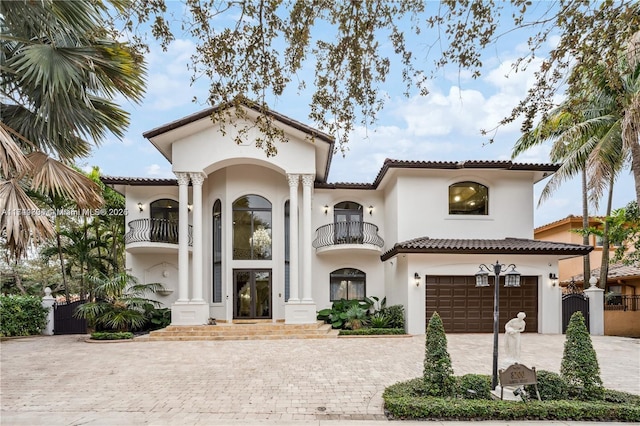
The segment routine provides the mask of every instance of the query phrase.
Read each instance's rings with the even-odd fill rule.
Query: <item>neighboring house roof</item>
[[[393,248],[381,256],[382,262],[401,253],[420,253],[443,254],[449,253],[464,254],[510,254],[533,255],[563,255],[576,256],[588,254],[594,247],[574,244],[515,238],[495,239],[432,239],[428,237],[422,237],[395,244]]]
[[[640,278],[640,267],[636,267],[631,265],[626,265],[618,263],[609,265],[608,274],[608,280],[614,279],[623,280],[636,279]],[[576,283],[583,283],[584,279],[582,273],[577,275],[573,276],[568,280],[563,280],[560,284],[569,284],[572,280]],[[601,268],[591,270],[591,276],[599,279]]]
[[[534,229],[534,233],[539,233],[551,229],[559,227],[566,224],[574,224],[581,229],[582,225],[582,216],[569,215],[569,216],[541,226]],[[604,216],[590,216],[589,221],[590,225],[595,224],[599,224],[604,218]]]

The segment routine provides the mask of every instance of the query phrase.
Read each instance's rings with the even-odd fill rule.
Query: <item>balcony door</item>
[[[361,204],[349,201],[337,203],[334,207],[335,244],[362,244],[363,240],[363,209]]]
[[[150,241],[155,242],[161,242],[178,244],[178,231],[179,209],[179,202],[169,199],[160,199],[150,203]]]
[[[272,293],[271,270],[236,269],[233,271],[234,283],[234,319],[271,319],[272,302],[271,297]]]

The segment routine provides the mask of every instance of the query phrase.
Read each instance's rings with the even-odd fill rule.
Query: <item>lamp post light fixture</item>
[[[495,264],[488,266],[482,263],[479,267],[479,271],[475,274],[476,282],[476,287],[487,287],[490,285],[488,281],[489,272],[493,271],[495,277],[494,286],[494,299],[493,322],[493,358],[492,381],[492,390],[496,390],[498,379],[498,339],[499,317],[499,280],[501,272],[511,268],[510,270],[505,273],[505,287],[520,287],[520,279],[521,275],[516,270],[514,264],[507,265],[501,264],[497,261]]]

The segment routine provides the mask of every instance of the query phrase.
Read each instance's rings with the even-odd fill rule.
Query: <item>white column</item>
[[[201,173],[190,173],[192,185],[192,192],[193,204],[192,208],[193,220],[193,233],[192,260],[193,264],[192,297],[192,301],[197,302],[204,302],[203,297],[203,260],[202,227],[202,186],[205,176]]]
[[[289,303],[296,303],[300,301],[299,298],[299,243],[298,234],[299,230],[298,219],[298,192],[299,174],[287,174],[287,179],[289,184],[290,194],[290,202],[289,206],[290,212],[290,285]]]
[[[178,259],[179,279],[178,298],[177,303],[185,303],[189,301],[189,275],[188,271],[189,267],[188,238],[188,191],[189,177],[188,173],[176,173],[179,187],[179,236]]]
[[[588,289],[583,291],[588,296],[589,304],[589,320],[590,334],[592,335],[599,336],[604,335],[604,289],[596,287],[597,280],[595,280]]]
[[[53,335],[55,326],[54,321],[54,310],[55,298],[51,296],[52,291],[50,287],[46,287],[44,291],[45,295],[42,300],[41,304],[43,308],[47,309],[47,318],[45,327],[40,334],[47,335]]]
[[[302,276],[303,286],[303,297],[302,302],[313,303],[312,294],[312,287],[311,254],[312,242],[311,219],[311,196],[314,179],[314,175],[308,174],[302,175],[303,189],[303,227],[302,231],[303,235],[302,242],[303,272]]]

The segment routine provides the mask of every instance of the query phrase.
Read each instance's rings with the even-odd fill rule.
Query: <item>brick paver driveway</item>
[[[269,419],[278,421],[324,419],[384,419],[381,394],[386,385],[421,375],[424,352],[424,336],[404,338],[358,338],[327,340],[235,341],[211,342],[138,342],[101,344],[84,342],[84,336],[53,336],[10,340],[0,343],[1,424],[210,424],[216,420],[233,419],[241,421]],[[605,386],[640,394],[640,340],[615,337],[593,337]],[[492,336],[487,334],[448,335],[449,349],[456,375],[472,372],[490,374]],[[563,335],[524,334],[522,340],[523,363],[541,369],[559,371],[564,341]]]

